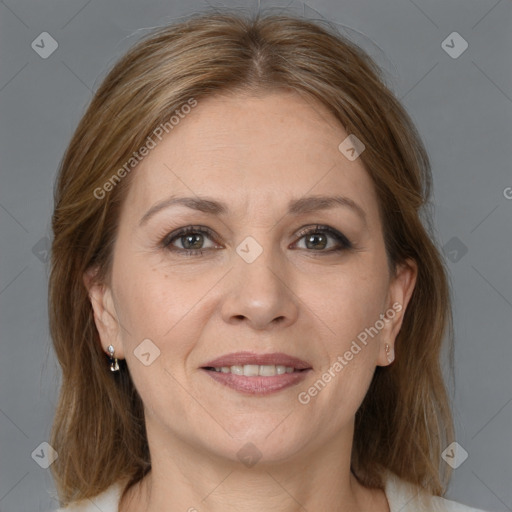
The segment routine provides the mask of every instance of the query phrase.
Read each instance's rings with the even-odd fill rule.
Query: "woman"
[[[440,455],[454,440],[454,429],[439,360],[444,334],[451,329],[449,292],[442,260],[420,218],[430,194],[429,158],[409,117],[383,83],[377,67],[364,52],[332,31],[309,21],[288,16],[257,16],[249,20],[227,12],[194,16],[177,25],[161,28],[136,45],[108,74],[81,121],[63,159],[57,183],[50,288],[51,331],[64,378],[51,441],[59,456],[52,467],[63,510],[141,511],[300,510],[388,511],[475,510],[443,498],[451,470]]]

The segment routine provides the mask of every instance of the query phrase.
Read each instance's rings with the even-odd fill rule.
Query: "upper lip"
[[[210,367],[216,368],[243,365],[280,365],[300,370],[312,368],[308,362],[284,353],[272,353],[260,354],[244,351],[224,355],[208,362],[201,367]]]

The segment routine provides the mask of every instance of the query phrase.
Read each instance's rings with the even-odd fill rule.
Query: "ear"
[[[124,353],[121,338],[120,326],[114,303],[111,289],[107,284],[101,283],[97,280],[97,269],[93,268],[86,271],[83,276],[83,281],[88,292],[94,315],[95,324],[98,331],[103,351],[108,354],[108,346],[113,345],[115,352],[115,357],[119,359],[124,358]]]
[[[386,366],[392,363],[395,357],[395,341],[402,325],[405,312],[413,292],[416,283],[417,275],[417,264],[413,259],[409,259],[402,264],[398,266],[395,274],[390,279],[388,294],[385,306],[384,316],[383,320],[385,325],[380,338],[381,344],[378,360],[379,366]],[[389,351],[385,351],[386,343],[389,347]]]

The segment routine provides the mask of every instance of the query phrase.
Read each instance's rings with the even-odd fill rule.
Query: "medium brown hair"
[[[123,360],[120,372],[111,373],[100,343],[83,277],[87,269],[98,268],[98,280],[108,283],[119,213],[131,176],[125,176],[99,200],[96,193],[146,142],[157,127],[167,122],[172,113],[193,98],[197,101],[216,94],[263,93],[270,91],[294,91],[327,107],[350,135],[355,134],[367,147],[360,157],[374,184],[378,195],[388,261],[392,270],[410,258],[418,264],[417,281],[395,344],[397,357],[392,366],[377,367],[366,397],[356,414],[351,469],[364,486],[383,488],[382,470],[386,468],[435,495],[443,495],[452,473],[441,461],[441,452],[455,437],[449,401],[440,365],[443,339],[449,340],[450,362],[453,367],[452,328],[449,289],[443,262],[433,240],[430,216],[426,216],[432,182],[428,156],[412,121],[386,85],[379,68],[367,54],[328,25],[285,14],[244,16],[227,11],[192,15],[184,21],[155,30],[134,46],[108,73],[79,124],[61,162],[55,193],[51,276],[49,286],[50,328],[63,379],[50,442],[60,455],[51,467],[62,504],[95,496],[120,479],[128,479],[126,489],[145,475],[151,467],[142,404]]]

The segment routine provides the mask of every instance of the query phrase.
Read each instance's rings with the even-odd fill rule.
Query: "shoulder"
[[[391,512],[486,512],[480,509],[473,508],[467,505],[440,497],[430,495],[421,488],[403,480],[393,473],[388,471],[385,477],[385,491]]]
[[[439,509],[448,512],[486,512],[486,511],[468,506],[461,503],[442,498],[443,497],[434,497],[433,499]]]
[[[429,495],[419,487],[401,479],[389,470],[385,476],[385,491],[391,512],[487,512],[442,497]],[[67,507],[56,512],[96,512],[100,510],[104,512],[118,512],[118,507],[124,484],[118,482],[99,495],[93,498],[74,503]]]
[[[100,494],[92,498],[72,503],[67,507],[59,509],[55,512],[98,512],[99,509],[102,512],[118,512],[118,507],[122,491],[123,491],[124,487],[123,483],[117,482]]]

